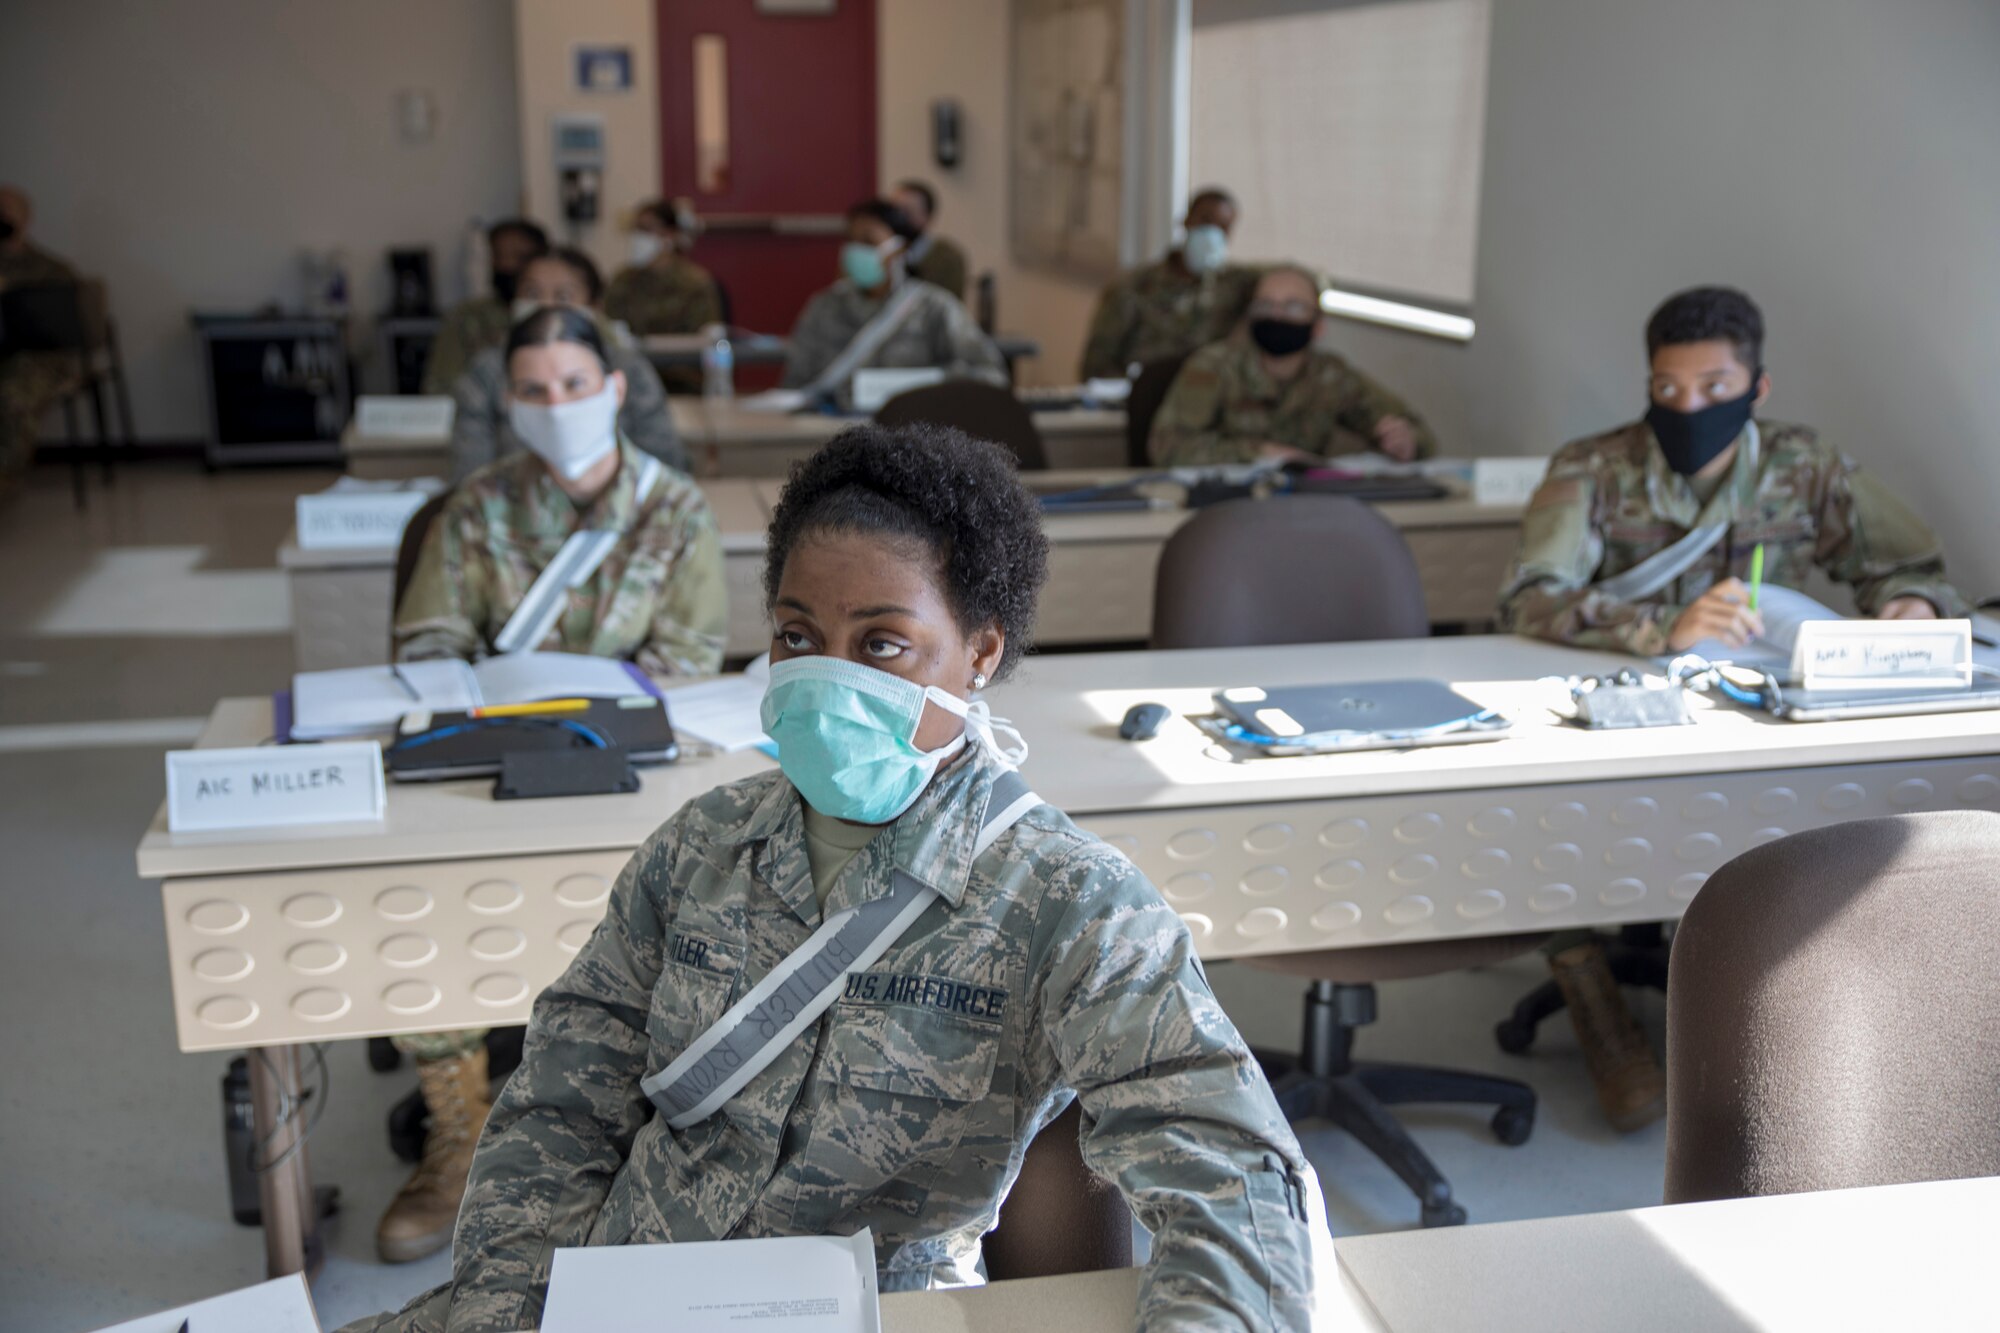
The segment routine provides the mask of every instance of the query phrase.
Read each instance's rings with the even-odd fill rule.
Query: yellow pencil
[[[534,702],[476,707],[467,711],[467,716],[474,719],[529,716],[583,712],[589,709],[591,700],[583,698],[569,698]]]

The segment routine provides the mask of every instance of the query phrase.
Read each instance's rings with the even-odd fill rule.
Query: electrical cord
[[[274,1088],[279,1091],[272,1132],[251,1146],[248,1153],[248,1166],[254,1174],[265,1174],[277,1169],[303,1148],[324,1117],[330,1096],[331,1076],[325,1057],[326,1043],[314,1043],[310,1048],[317,1075],[316,1086],[302,1089],[295,1097],[286,1087],[281,1073],[264,1048],[256,1048],[251,1052],[264,1066]],[[271,1146],[297,1118],[303,1104],[317,1098],[318,1104],[310,1120],[300,1126],[291,1144],[275,1158],[267,1162],[261,1161]]]

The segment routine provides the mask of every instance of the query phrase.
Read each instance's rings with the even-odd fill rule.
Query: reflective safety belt
[[[496,638],[495,652],[502,654],[530,651],[542,643],[554,628],[564,608],[569,591],[589,580],[625,534],[618,530],[587,529],[572,533],[532,584]],[[664,469],[658,459],[649,456],[643,460],[635,485],[634,511],[646,501]]]
[[[674,1130],[685,1130],[712,1115],[761,1071],[841,995],[848,975],[869,968],[939,896],[935,889],[903,871],[894,870],[889,895],[837,912],[663,1069],[642,1080],[640,1086]],[[1016,770],[1008,769],[996,779],[973,851],[974,860],[1040,802]]]
[[[914,313],[921,296],[918,279],[905,279],[890,297],[882,309],[859,330],[849,343],[821,373],[799,391],[811,399],[838,391]]]
[[[1720,542],[1731,526],[1728,521],[1699,526],[1680,539],[1618,575],[1593,585],[1591,590],[1615,601],[1630,602],[1652,595],[1675,581]],[[1745,469],[1754,478],[1759,461],[1760,437],[1755,421],[1746,423],[1743,450],[1733,467]],[[1728,484],[1732,492],[1736,485],[1736,475],[1733,470]]]

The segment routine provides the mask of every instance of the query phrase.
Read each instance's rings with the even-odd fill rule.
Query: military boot
[[[1647,1036],[1627,1008],[1602,946],[1593,942],[1563,950],[1550,958],[1550,968],[1563,994],[1606,1120],[1620,1132],[1630,1133],[1660,1118],[1665,1113],[1663,1073]]]
[[[490,1109],[486,1051],[482,1045],[462,1056],[417,1062],[421,1091],[430,1117],[420,1165],[400,1190],[378,1225],[378,1251],[384,1262],[413,1262],[450,1243],[477,1140]]]

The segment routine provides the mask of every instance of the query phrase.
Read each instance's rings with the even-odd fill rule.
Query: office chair
[[[1223,502],[1200,511],[1168,539],[1157,578],[1152,645],[1156,649],[1424,637],[1429,628],[1415,561],[1399,531],[1369,506],[1344,496],[1310,494]],[[1532,1133],[1536,1102],[1534,1091],[1518,1081],[1465,1072],[1352,1059],[1354,1035],[1377,1016],[1377,982],[1426,976],[1495,963],[1533,950],[1549,937],[1544,932],[1247,957],[1250,966],[1308,979],[1301,1052],[1296,1055],[1256,1051],[1287,1119],[1323,1118],[1346,1130],[1394,1171],[1418,1197],[1424,1226],[1459,1224],[1467,1218],[1445,1178],[1387,1107],[1416,1101],[1492,1104],[1491,1128],[1501,1143],[1517,1147]]]
[[[1080,1153],[1081,1105],[1075,1102],[1036,1136],[1026,1152],[1020,1174],[1001,1207],[995,1228],[981,1240],[989,1280],[998,1281],[1130,1267],[1133,1260],[1130,1212],[1119,1189],[1090,1172]]]
[[[1152,467],[1149,439],[1153,421],[1188,354],[1146,361],[1133,382],[1126,404],[1127,461],[1130,466],[1144,468]]]
[[[121,445],[129,452],[134,442],[133,416],[116,327],[110,316],[105,286],[100,280],[86,279],[79,282],[29,285],[0,291],[0,353],[70,354],[76,358],[77,386],[61,396],[75,507],[85,508],[87,466],[78,426],[77,399],[88,394],[95,430],[95,455],[107,486],[113,480],[112,453],[103,391],[109,386],[119,415]]]
[[[449,498],[451,491],[447,489],[427,499],[408,519],[400,537],[394,574],[392,602],[392,627],[395,613],[413,577],[425,538]]]
[[[1782,838],[1738,856],[1711,875],[1689,906],[1674,940],[1668,996],[1666,1203],[2000,1175],[2000,812],[1956,810],[1851,821]]]
[[[924,423],[953,427],[977,438],[992,441],[1008,448],[1015,456],[1021,471],[1046,470],[1048,465],[1043,439],[1028,410],[1009,390],[975,380],[958,379],[921,387],[894,396],[875,413],[877,423],[890,427]]]
[[[1637,986],[1664,992],[1668,984],[1670,950],[1664,923],[1650,922],[1625,925],[1615,933],[1602,931],[1592,932],[1604,949],[1612,976],[1620,986]],[[1552,978],[1539,984],[1518,1001],[1508,1017],[1495,1024],[1495,1039],[1500,1049],[1511,1054],[1525,1054],[1533,1045],[1541,1022],[1568,1007],[1560,985]]]

